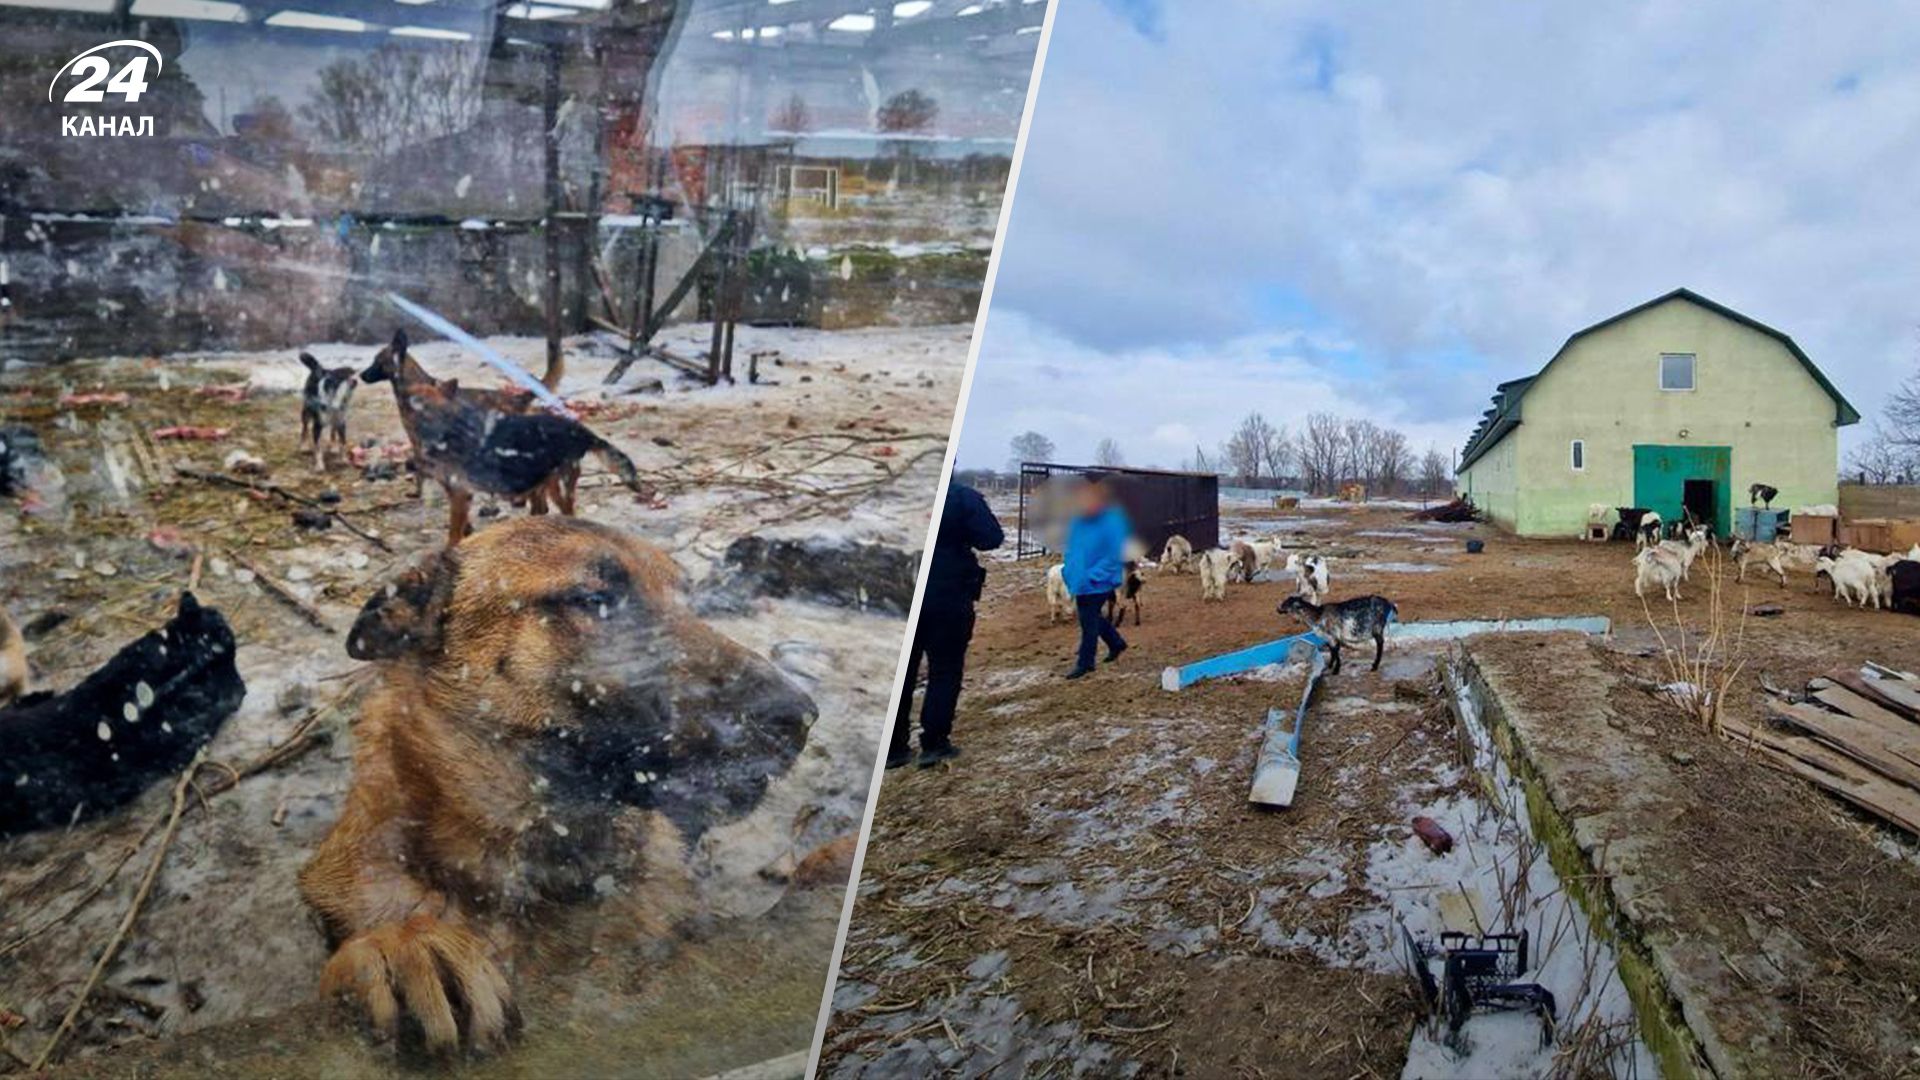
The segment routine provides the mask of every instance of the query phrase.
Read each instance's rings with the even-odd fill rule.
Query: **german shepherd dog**
[[[300,885],[337,947],[322,976],[322,992],[354,1005],[382,1036],[418,1034],[433,1053],[499,1047],[518,1025],[508,977],[517,954],[531,956],[541,930],[592,906],[639,945],[662,945],[695,911],[687,851],[706,830],[750,812],[800,753],[816,711],[812,700],[763,660],[695,619],[678,597],[681,573],[668,554],[614,530],[575,519],[528,517],[504,522],[427,558],[367,601],[348,638],[350,656],[378,662],[379,679],[355,729],[354,778],[342,816],[301,875]]]
[[[346,414],[358,380],[355,373],[349,366],[325,368],[310,354],[301,352],[298,359],[309,370],[302,394],[301,425],[301,446],[305,446],[310,434],[312,441],[315,471],[325,471],[324,446],[329,443],[344,453],[347,447]]]
[[[530,408],[528,396],[510,391],[462,389],[456,380],[435,380],[409,355],[406,335],[399,331],[360,377],[365,383],[392,382],[402,424],[413,447],[417,475],[434,479],[447,491],[450,505],[449,544],[457,544],[466,534],[473,490],[530,503],[532,514],[545,514],[551,497],[565,515],[572,516],[581,459],[592,452],[630,488],[644,497],[651,497],[627,456],[572,418]]]

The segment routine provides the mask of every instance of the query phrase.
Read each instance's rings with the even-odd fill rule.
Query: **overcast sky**
[[[1498,381],[1535,372],[1572,331],[1683,284],[1791,334],[1869,418],[1920,355],[1920,19],[1902,4],[1267,3],[1256,0],[1060,0],[958,458],[964,467],[1003,465],[1011,436],[1033,428],[1056,440],[1062,460],[1087,461],[1100,437],[1117,438],[1131,464],[1177,464],[1199,441],[1210,453],[1249,408],[1285,425],[1317,407],[1369,417],[1407,430],[1416,450],[1459,448]]]

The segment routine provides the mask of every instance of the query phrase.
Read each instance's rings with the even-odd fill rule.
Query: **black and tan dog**
[[[573,519],[524,517],[501,523],[429,558],[368,601],[349,636],[350,655],[380,662],[380,680],[357,725],[353,784],[342,816],[301,876],[302,891],[338,946],[323,975],[322,991],[353,1002],[383,1035],[416,1031],[434,1052],[497,1047],[516,1026],[509,977],[516,954],[539,943],[540,932],[590,906],[640,943],[665,941],[694,911],[687,846],[709,828],[751,811],[803,747],[815,711],[812,701],[770,665],[693,617],[679,599],[680,571],[667,554],[611,529]]]
[[[350,366],[324,368],[312,354],[301,352],[298,359],[308,371],[302,394],[301,425],[301,446],[311,437],[316,472],[325,470],[325,447],[330,445],[344,454],[347,448],[346,420],[348,407],[358,382],[356,374]]]
[[[405,332],[399,332],[360,376],[366,383],[392,382],[402,424],[413,447],[417,475],[434,479],[447,491],[450,505],[449,544],[458,543],[465,535],[473,491],[529,502],[534,514],[545,514],[550,498],[569,517],[574,511],[574,489],[580,474],[580,463],[587,454],[595,454],[627,486],[646,499],[653,495],[640,481],[630,458],[574,419],[530,407],[528,395],[508,390],[475,390],[460,387],[457,380],[436,380],[409,354]]]

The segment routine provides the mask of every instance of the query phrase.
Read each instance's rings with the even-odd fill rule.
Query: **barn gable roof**
[[[1844,426],[1859,422],[1861,416],[1790,336],[1768,325],[1683,287],[1676,289],[1575,332],[1567,340],[1540,371],[1532,376],[1499,384],[1493,399],[1493,408],[1487,411],[1466,444],[1458,469],[1466,469],[1521,423],[1521,402],[1527,389],[1581,339],[1638,314],[1675,299],[1685,300],[1723,317],[1755,330],[1780,342],[1835,403],[1835,426]]]

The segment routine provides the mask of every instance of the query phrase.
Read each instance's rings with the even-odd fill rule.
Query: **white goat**
[[[1641,549],[1633,559],[1636,570],[1634,589],[1636,597],[1644,597],[1646,586],[1657,586],[1662,588],[1667,599],[1674,602],[1680,600],[1679,583],[1684,580],[1686,568],[1679,553],[1663,544]]]
[[[1183,536],[1177,534],[1170,537],[1165,544],[1159,565],[1159,572],[1163,574],[1168,572],[1179,574],[1184,572],[1193,554],[1193,550],[1189,541]]]
[[[1892,589],[1891,570],[1894,564],[1910,556],[1897,553],[1880,555],[1856,549],[1848,549],[1840,552],[1837,562],[1845,564],[1850,562],[1867,567],[1871,575],[1870,594],[1873,606],[1877,609],[1891,601]]]
[[[1835,598],[1844,600],[1851,606],[1867,606],[1880,607],[1881,595],[1878,566],[1868,557],[1848,557],[1844,552],[1840,558],[1821,556],[1816,563],[1816,572],[1826,572],[1833,584]]]
[[[1049,612],[1049,624],[1057,623],[1063,616],[1071,620],[1076,617],[1074,599],[1064,580],[1064,564],[1056,564],[1048,568],[1045,589]]]
[[[1202,587],[1202,601],[1225,601],[1226,582],[1232,570],[1233,562],[1231,554],[1226,550],[1215,548],[1195,555]]]
[[[1660,549],[1671,553],[1680,561],[1682,581],[1690,579],[1690,568],[1692,563],[1709,542],[1708,530],[1703,527],[1695,527],[1688,531],[1686,541],[1670,540],[1660,541],[1656,546]]]
[[[1316,555],[1302,556],[1297,553],[1289,553],[1284,568],[1295,577],[1296,595],[1300,595],[1316,606],[1321,605],[1330,585],[1329,559]]]

